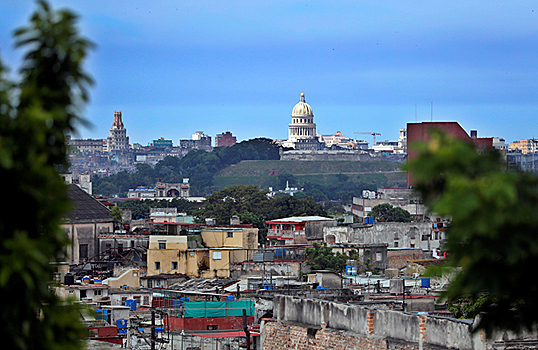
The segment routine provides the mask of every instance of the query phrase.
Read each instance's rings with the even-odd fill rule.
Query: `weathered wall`
[[[264,350],[279,350],[287,348],[300,349],[365,349],[485,349],[492,348],[493,341],[488,341],[483,333],[471,334],[469,321],[431,316],[424,313],[414,314],[391,310],[375,309],[353,305],[314,299],[299,298],[291,296],[277,295],[274,299],[274,320],[263,322],[262,341]]]
[[[388,268],[400,269],[407,266],[407,262],[410,260],[425,259],[431,258],[431,254],[425,253],[419,248],[407,248],[409,249],[401,248],[389,248],[387,252],[388,256]]]
[[[413,222],[409,223],[381,222],[368,227],[360,226],[352,226],[348,229],[347,236],[350,243],[388,243],[390,247],[411,247],[432,250],[440,246],[440,240],[432,240],[432,224],[427,222]],[[334,232],[340,237],[344,235],[340,229]],[[325,235],[331,234],[331,228],[325,228]]]
[[[238,278],[260,276],[266,274],[276,276],[293,276],[297,278],[300,276],[299,271],[307,272],[311,269],[304,263],[298,262],[286,262],[280,263],[264,262],[239,262],[239,263],[230,263],[230,276],[233,278]]]
[[[329,150],[319,151],[295,150],[291,150],[289,151],[281,152],[280,157],[280,161],[366,161],[381,160],[378,158],[372,157],[370,153],[360,150],[341,150],[333,151]]]

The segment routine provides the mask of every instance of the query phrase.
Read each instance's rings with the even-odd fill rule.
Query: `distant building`
[[[227,132],[220,134],[216,135],[215,138],[215,147],[229,147],[235,145],[237,141],[235,136],[232,135],[231,132],[227,131]]]
[[[187,139],[179,140],[180,148],[185,151],[195,150],[200,149],[209,152],[212,150],[211,141],[211,136],[203,134],[203,131],[197,131],[192,135],[192,139]]]
[[[318,150],[322,148],[323,144],[319,142],[316,131],[316,125],[313,120],[314,116],[311,106],[305,102],[305,94],[301,93],[299,102],[294,107],[292,111],[291,120],[289,127],[288,140],[283,142],[282,146],[299,150]]]
[[[103,152],[105,143],[105,140],[101,139],[72,139],[68,137],[67,143],[69,147],[73,148],[77,150],[81,153],[90,153]]]
[[[171,183],[157,182],[154,187],[150,187],[140,186],[135,189],[129,189],[128,194],[128,198],[151,198],[160,197],[158,198],[167,197],[190,197],[190,188],[189,179],[185,178],[182,183]]]
[[[92,189],[92,185],[91,178],[90,174],[78,174],[80,175],[70,173],[68,174],[60,174],[66,184],[74,184],[85,191],[86,192],[91,195],[93,194]]]
[[[303,217],[291,217],[273,220],[265,222],[269,225],[267,236],[267,240],[277,240],[277,245],[296,244],[305,244],[316,241],[323,242],[323,227],[331,227],[337,225],[337,221],[331,218],[316,216],[305,216]]]
[[[202,228],[200,235],[172,235],[167,228],[168,235],[150,235],[147,263],[147,276],[152,276],[164,274],[182,274],[191,277],[210,278],[230,276],[230,263],[241,262],[252,259],[252,254],[257,247],[258,229],[248,225],[236,225],[232,227],[220,227]]]
[[[514,141],[510,143],[509,148],[512,151],[519,151],[523,154],[533,153],[537,153],[538,151],[538,139],[522,139],[524,140]]]
[[[471,136],[456,122],[423,122],[419,123],[407,123],[407,141],[408,145],[412,145],[415,142],[426,142],[430,137],[430,130],[440,130],[458,139],[472,143],[477,149],[493,149],[493,138],[477,138],[477,130],[471,130]],[[407,187],[412,186],[413,182],[411,174],[408,171],[407,180]],[[408,160],[412,160],[416,155],[416,151],[409,150],[408,153]]]
[[[128,150],[129,148],[129,137],[126,136],[126,130],[122,121],[122,111],[114,111],[114,121],[111,129],[110,130],[110,135],[111,136],[107,137],[105,151],[110,152]]]
[[[152,140],[151,144],[150,145],[156,148],[164,149],[167,148],[171,148],[173,147],[173,143],[172,140],[166,140],[162,137],[160,137],[160,138],[156,140]]]

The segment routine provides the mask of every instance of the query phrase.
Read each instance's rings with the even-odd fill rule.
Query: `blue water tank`
[[[164,328],[162,327],[156,327],[155,329],[155,333],[164,332]]]
[[[430,278],[428,277],[425,277],[421,278],[421,287],[425,288],[429,288],[430,286]]]
[[[126,334],[128,321],[127,319],[119,319],[115,321],[118,329],[118,333],[121,334]]]
[[[325,286],[317,286],[317,289],[327,289],[327,287]]]
[[[230,296],[227,296],[226,300],[229,301],[235,301],[235,297],[232,295],[228,295]]]
[[[130,307],[130,311],[136,311],[137,307],[137,303],[136,299],[127,299],[126,302],[126,306]]]

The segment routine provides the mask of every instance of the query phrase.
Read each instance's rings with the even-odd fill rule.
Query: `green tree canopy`
[[[207,218],[212,218],[216,219],[217,224],[228,224],[232,215],[238,215],[244,223],[250,223],[260,230],[260,242],[263,242],[267,229],[265,221],[289,216],[314,215],[327,216],[322,206],[318,204],[311,199],[305,198],[298,199],[291,196],[286,196],[270,198],[267,196],[268,190],[261,190],[256,186],[233,185],[214,192],[206,198],[201,209],[196,214],[200,220]]]
[[[332,248],[328,247],[325,243],[321,245],[317,243],[313,243],[313,247],[307,247],[305,251],[307,258],[306,262],[312,270],[330,270],[338,272],[342,272],[345,268],[348,257],[345,255],[338,252],[336,254],[332,252]]]
[[[409,212],[399,207],[395,207],[387,203],[383,203],[385,204],[380,204],[374,207],[368,215],[374,217],[377,222],[409,222],[412,220]]]
[[[0,290],[4,301],[1,308],[2,326],[0,332],[4,347],[8,349],[80,349],[83,331],[79,310],[72,305],[60,300],[49,287],[54,271],[53,262],[63,261],[68,241],[66,234],[59,226],[63,215],[69,210],[67,187],[57,172],[56,167],[61,166],[67,169],[65,133],[74,131],[74,122],[81,122],[79,108],[87,99],[87,88],[91,81],[82,68],[90,43],[79,35],[76,25],[77,17],[69,11],[52,11],[45,2],[40,1],[29,25],[15,31],[16,45],[26,50],[18,84],[8,82],[4,74],[5,70],[0,62],[0,177],[7,183],[5,195],[11,200],[10,205],[4,207],[0,222]]]
[[[477,326],[489,332],[496,328],[518,330],[534,326],[538,320],[538,280],[533,278],[538,261],[538,181],[535,175],[518,172],[508,172],[500,153],[496,151],[478,151],[470,144],[453,138],[439,132],[433,132],[429,142],[415,146],[417,157],[406,166],[430,211],[453,219],[447,233],[446,247],[449,251],[450,265],[462,268],[450,285],[445,296],[454,301],[469,297],[476,299],[485,293],[496,303],[481,303],[476,305],[476,311],[482,313]]]

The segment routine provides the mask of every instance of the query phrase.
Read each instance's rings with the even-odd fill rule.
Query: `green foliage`
[[[205,195],[217,189],[214,185],[213,178],[215,173],[228,166],[244,160],[264,160],[279,159],[279,147],[271,140],[264,138],[258,138],[241,142],[229,147],[219,147],[210,152],[202,150],[193,150],[184,157],[180,159],[176,157],[168,156],[156,164],[154,168],[145,164],[137,165],[137,172],[130,174],[124,172],[94,181],[94,192],[104,195],[118,194],[124,197],[129,189],[141,186],[153,186],[158,180],[171,183],[179,182],[184,178],[190,178],[192,195]]]
[[[313,243],[313,247],[307,247],[305,251],[308,260],[306,262],[312,270],[330,270],[338,272],[342,272],[345,268],[347,260],[347,256],[338,252],[335,255],[332,251],[332,248],[328,247],[325,243],[321,245],[317,243]]]
[[[122,216],[124,212],[117,206],[115,206],[111,209],[110,214],[111,218],[118,222],[122,222]]]
[[[236,185],[227,187],[219,191],[215,191],[204,201],[202,209],[196,213],[200,220],[207,218],[212,218],[216,219],[217,224],[228,224],[229,220],[232,215],[237,215],[241,218],[242,222],[249,223],[260,230],[259,242],[264,242],[264,238],[267,231],[266,222],[268,220],[292,216],[311,215],[327,216],[322,207],[311,199],[305,198],[298,199],[291,196],[287,196],[271,198],[267,197],[268,190],[260,190],[255,186]]]
[[[378,205],[371,209],[373,210],[367,215],[374,217],[377,222],[408,222],[413,221],[409,212],[399,207],[395,207],[387,203]]]
[[[484,312],[477,326],[489,332],[496,328],[518,330],[532,327],[538,320],[538,282],[534,277],[534,268],[538,263],[538,181],[535,175],[507,171],[500,153],[493,151],[476,151],[472,145],[452,138],[439,132],[434,132],[429,143],[416,146],[418,155],[408,166],[419,191],[432,212],[453,219],[447,233],[446,249],[450,252],[450,262],[453,266],[462,268],[450,285],[445,296],[454,301],[467,297],[476,298],[484,293],[496,300],[495,304],[484,303],[477,306],[477,312]]]
[[[447,310],[451,312],[455,318],[466,319],[472,319],[479,315],[479,313],[489,306],[496,303],[496,300],[486,293],[481,293],[474,296],[468,296],[460,298],[456,300],[451,300],[447,301]]]
[[[65,139],[64,133],[74,130],[73,124],[83,121],[79,116],[79,108],[87,99],[87,86],[92,82],[81,67],[91,43],[81,38],[76,27],[77,17],[69,11],[52,11],[46,3],[40,1],[29,25],[15,32],[16,46],[27,49],[18,83],[10,83],[5,77],[5,68],[0,64],[0,176],[6,184],[5,195],[12,203],[4,207],[0,222],[1,241],[0,246],[0,290],[4,302],[1,309],[2,326],[0,333],[4,347],[10,349],[80,349],[83,332],[78,308],[58,298],[49,287],[54,268],[52,263],[62,261],[69,240],[59,225],[63,216],[69,209],[66,185],[56,171],[57,166],[67,167]]]

